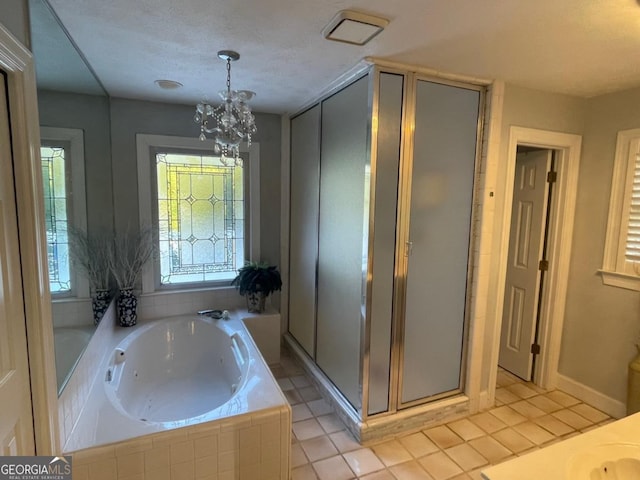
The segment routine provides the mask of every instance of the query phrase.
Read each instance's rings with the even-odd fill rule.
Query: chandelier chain
[[[252,136],[257,131],[255,119],[247,102],[256,94],[248,90],[231,90],[231,62],[239,59],[239,54],[233,51],[223,50],[218,52],[218,58],[226,60],[227,65],[226,90],[218,92],[223,101],[222,105],[214,106],[205,101],[196,105],[195,122],[200,125],[200,140],[204,141],[207,137],[207,133],[212,135],[214,141],[213,150],[216,155],[220,155],[220,162],[225,166],[229,166],[229,160],[233,158],[233,165],[242,167],[242,160],[240,156],[240,144],[245,142],[248,148],[251,144]]]

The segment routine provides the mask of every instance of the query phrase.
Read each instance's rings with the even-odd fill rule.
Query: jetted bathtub
[[[240,333],[225,329],[224,320],[214,320],[203,316],[192,318],[174,318],[144,326],[125,338],[114,350],[105,375],[105,388],[107,396],[118,411],[135,421],[148,422],[169,422],[173,425],[207,421],[207,416],[224,404],[230,402],[236,393],[241,390],[247,380],[252,359],[245,341]]]
[[[83,410],[64,448],[64,452],[74,454],[74,469],[85,469],[91,479],[92,465],[101,475],[105,458],[111,459],[119,477],[120,456],[138,455],[146,474],[143,478],[155,478],[154,463],[146,460],[161,458],[162,470],[174,469],[174,462],[182,468],[193,469],[195,475],[231,475],[240,479],[288,478],[291,425],[291,409],[246,328],[242,318],[255,316],[241,311],[233,312],[229,320],[194,315],[174,317],[142,323],[130,329],[114,328],[114,335],[104,362],[99,367],[95,381]],[[128,465],[132,459],[121,460]]]

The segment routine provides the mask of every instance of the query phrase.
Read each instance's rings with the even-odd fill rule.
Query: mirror
[[[90,237],[113,231],[113,211],[109,97],[89,67],[46,0],[29,0],[32,49],[35,61],[42,143],[43,179],[47,225],[48,249],[58,388],[59,395],[95,329],[88,280],[74,269],[68,236],[68,230],[83,231]]]

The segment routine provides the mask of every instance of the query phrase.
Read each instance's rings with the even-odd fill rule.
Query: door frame
[[[496,329],[491,354],[489,386],[491,402],[495,395],[503,306],[508,250],[512,208],[516,153],[518,145],[557,150],[556,163],[557,179],[553,197],[551,200],[548,237],[548,257],[550,261],[541,302],[541,316],[539,320],[539,341],[541,348],[533,378],[534,383],[545,389],[554,389],[557,384],[558,368],[571,254],[580,157],[582,137],[578,135],[530,128],[511,126],[509,132],[509,138],[503,190],[505,199],[502,215],[502,228],[499,235],[498,274],[498,282],[494,298],[488,300],[496,302]]]
[[[36,455],[50,455],[60,453],[60,443],[58,423],[58,404],[50,295],[47,275],[48,271],[41,172],[39,167],[40,137],[34,62],[32,54],[0,23],[0,66],[7,74],[16,195],[22,270],[25,310]]]

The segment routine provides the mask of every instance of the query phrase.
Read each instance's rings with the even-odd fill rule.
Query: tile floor
[[[547,392],[530,383],[526,383],[506,371],[499,370],[495,407],[469,417],[364,447],[356,442],[345,426],[337,417],[328,403],[324,401],[300,366],[284,350],[280,364],[271,368],[292,407],[293,415],[292,456],[292,480],[343,480],[356,479],[379,480],[412,480],[416,479],[439,480],[481,479],[480,471],[488,466],[502,462],[612,421],[609,416],[567,394],[557,390]]]

